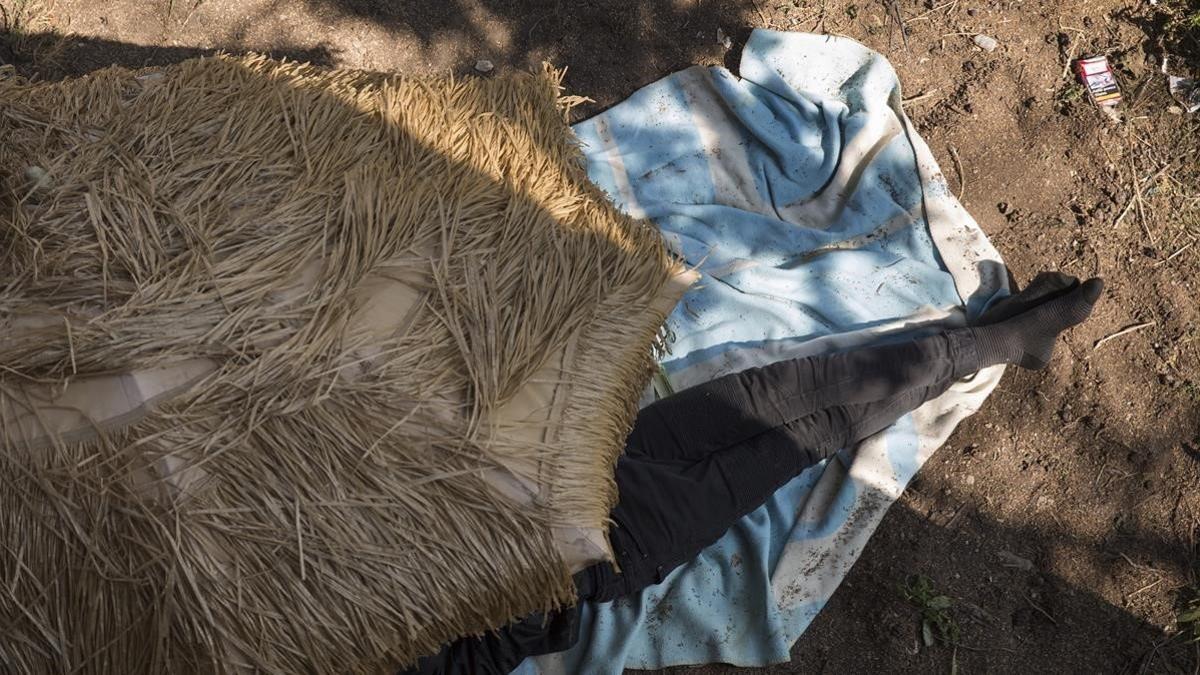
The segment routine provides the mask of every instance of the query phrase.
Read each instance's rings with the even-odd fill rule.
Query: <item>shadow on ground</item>
[[[792,650],[792,662],[755,670],[719,665],[634,672],[679,675],[738,675],[742,673],[968,673],[998,672],[1163,674],[1190,675],[1200,666],[1200,646],[1169,633],[1086,589],[1045,571],[1057,556],[1088,556],[1095,543],[1065,531],[1049,538],[1043,529],[1003,524],[974,513],[960,517],[918,513],[906,502],[893,508],[838,591]],[[962,631],[958,645],[923,645],[920,609],[904,599],[899,589],[915,575],[929,576],[934,589],[955,599],[948,614]],[[1170,573],[1191,565],[1185,543],[1131,533],[1113,544],[1137,554],[1123,558],[1116,548],[1104,550],[1115,566],[1137,565]],[[925,563],[933,551],[945,561],[934,570]]]
[[[45,78],[76,75],[114,63],[130,66],[158,65],[216,51],[268,51],[274,55],[328,65],[352,65],[407,73],[471,72],[478,60],[489,60],[498,69],[533,69],[546,62],[567,70],[566,89],[593,97],[595,104],[579,110],[588,116],[623,99],[638,88],[673,71],[696,64],[737,66],[732,60],[759,14],[754,0],[619,0],[568,2],[564,0],[407,0],[401,3],[382,0],[251,0],[233,5],[223,0],[207,0],[190,11],[147,8],[141,0],[115,0],[106,3],[100,20],[79,8],[68,17],[70,31],[87,37],[69,37],[61,51],[56,51],[53,33],[3,37],[0,58]],[[144,47],[110,41],[109,36],[133,34],[138,42],[206,45],[204,49],[188,47]],[[72,6],[88,7],[84,0],[66,0],[65,14]],[[728,37],[729,49],[718,40],[718,29]]]
[[[217,48],[140,46],[117,41],[73,35],[64,36],[50,31],[17,36],[0,34],[0,65],[13,65],[21,75],[49,80],[80,76],[96,70],[115,65],[133,69],[168,65],[193,58],[212,55],[222,51],[241,52],[235,47]],[[301,48],[284,46],[264,52],[273,58],[310,62],[317,65],[329,66],[333,64],[333,53],[326,47]]]
[[[466,44],[477,45],[478,57],[516,68],[533,68],[544,60],[569,68],[567,81],[572,90],[589,94],[604,108],[618,102],[634,90],[666,74],[697,63],[720,64],[737,52],[718,43],[718,28],[733,41],[744,40],[757,12],[754,0],[583,0],[575,3],[562,0],[409,0],[400,4],[386,0],[304,0],[315,12],[360,18],[390,30],[414,33],[424,49],[431,49],[445,36]],[[571,65],[586,62],[588,67],[571,69]]]

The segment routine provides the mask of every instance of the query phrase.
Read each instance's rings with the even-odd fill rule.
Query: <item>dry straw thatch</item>
[[[377,672],[412,660],[460,634],[479,632],[525,613],[574,601],[564,532],[602,533],[616,493],[610,472],[649,372],[655,335],[680,289],[681,271],[652,229],[620,214],[587,182],[565,120],[557,74],[457,81],[378,76],[249,58],[218,57],[142,74],[115,69],[55,85],[0,80],[0,618],[0,669],[14,673]]]

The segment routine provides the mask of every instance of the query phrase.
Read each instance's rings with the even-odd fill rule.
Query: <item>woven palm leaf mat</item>
[[[520,614],[573,602],[571,570],[608,555],[604,534],[615,491],[611,470],[650,372],[658,330],[691,277],[667,253],[654,229],[618,213],[586,180],[569,128],[557,73],[457,81],[329,71],[253,57],[217,57],[154,71],[111,70],[55,85],[0,79],[0,641],[0,670],[17,673],[380,672],[409,662],[459,635],[482,632]]]

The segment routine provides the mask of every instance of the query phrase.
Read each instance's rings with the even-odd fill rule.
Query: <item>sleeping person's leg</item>
[[[609,536],[620,572],[607,562],[595,565],[577,575],[580,597],[604,602],[629,594],[656,583],[720,538],[735,522],[763,504],[774,492],[805,470],[845,447],[851,447],[893,424],[897,419],[946,391],[957,379],[946,378],[931,385],[907,390],[886,400],[827,407],[696,459],[664,459],[645,456],[620,458],[615,474],[621,499],[612,512]]]
[[[1050,357],[1055,340],[1062,331],[1085,320],[1103,287],[1099,279],[1080,284],[1076,279],[1057,273],[1039,274],[1024,291],[999,302],[973,326],[892,344],[862,347],[842,352],[788,360],[734,373],[685,390],[643,408],[627,441],[626,454],[664,459],[698,458],[826,408],[889,400],[911,389],[921,389],[960,379],[983,368],[1004,363],[1018,364],[1027,368],[1044,368]]]
[[[641,410],[626,443],[626,455],[665,459],[698,459],[828,407],[888,399],[906,390],[959,379],[977,370],[972,340],[946,332],[894,344],[863,347],[837,353],[787,360],[731,374],[696,386],[656,402]]]
[[[1035,368],[1045,367],[1059,333],[1087,318],[1103,286],[1099,281],[1065,284],[1040,282],[982,317],[981,324],[899,344],[855,350],[836,355],[781,362],[702,385],[647,407],[638,417],[630,439],[640,450],[619,460],[616,473],[620,499],[612,514],[610,537],[620,571],[605,562],[582,573],[594,600],[609,600],[661,581],[666,574],[717,540],[733,523],[765,502],[779,487],[837,450],[857,444],[948,389],[956,381],[987,366],[1009,363]]]

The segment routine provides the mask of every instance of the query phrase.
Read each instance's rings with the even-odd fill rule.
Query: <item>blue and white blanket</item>
[[[933,326],[957,326],[1007,290],[1002,264],[981,230],[952,195],[929,150],[901,110],[901,87],[884,57],[849,39],[755,30],[743,52],[739,79],[723,68],[690,68],[647,86],[616,107],[574,127],[584,145],[589,175],[626,212],[655,221],[673,247],[704,274],[669,319],[674,351],[662,363],[670,388],[678,390],[731,372],[792,357],[850,347]],[[789,650],[834,592],[891,504],[959,421],[977,410],[1002,375],[996,367],[959,384],[878,435],[799,476],[690,563],[636,597],[583,607],[581,641],[570,651],[528,660],[516,671],[522,675],[594,673],[718,662],[755,667],[789,660]]]

